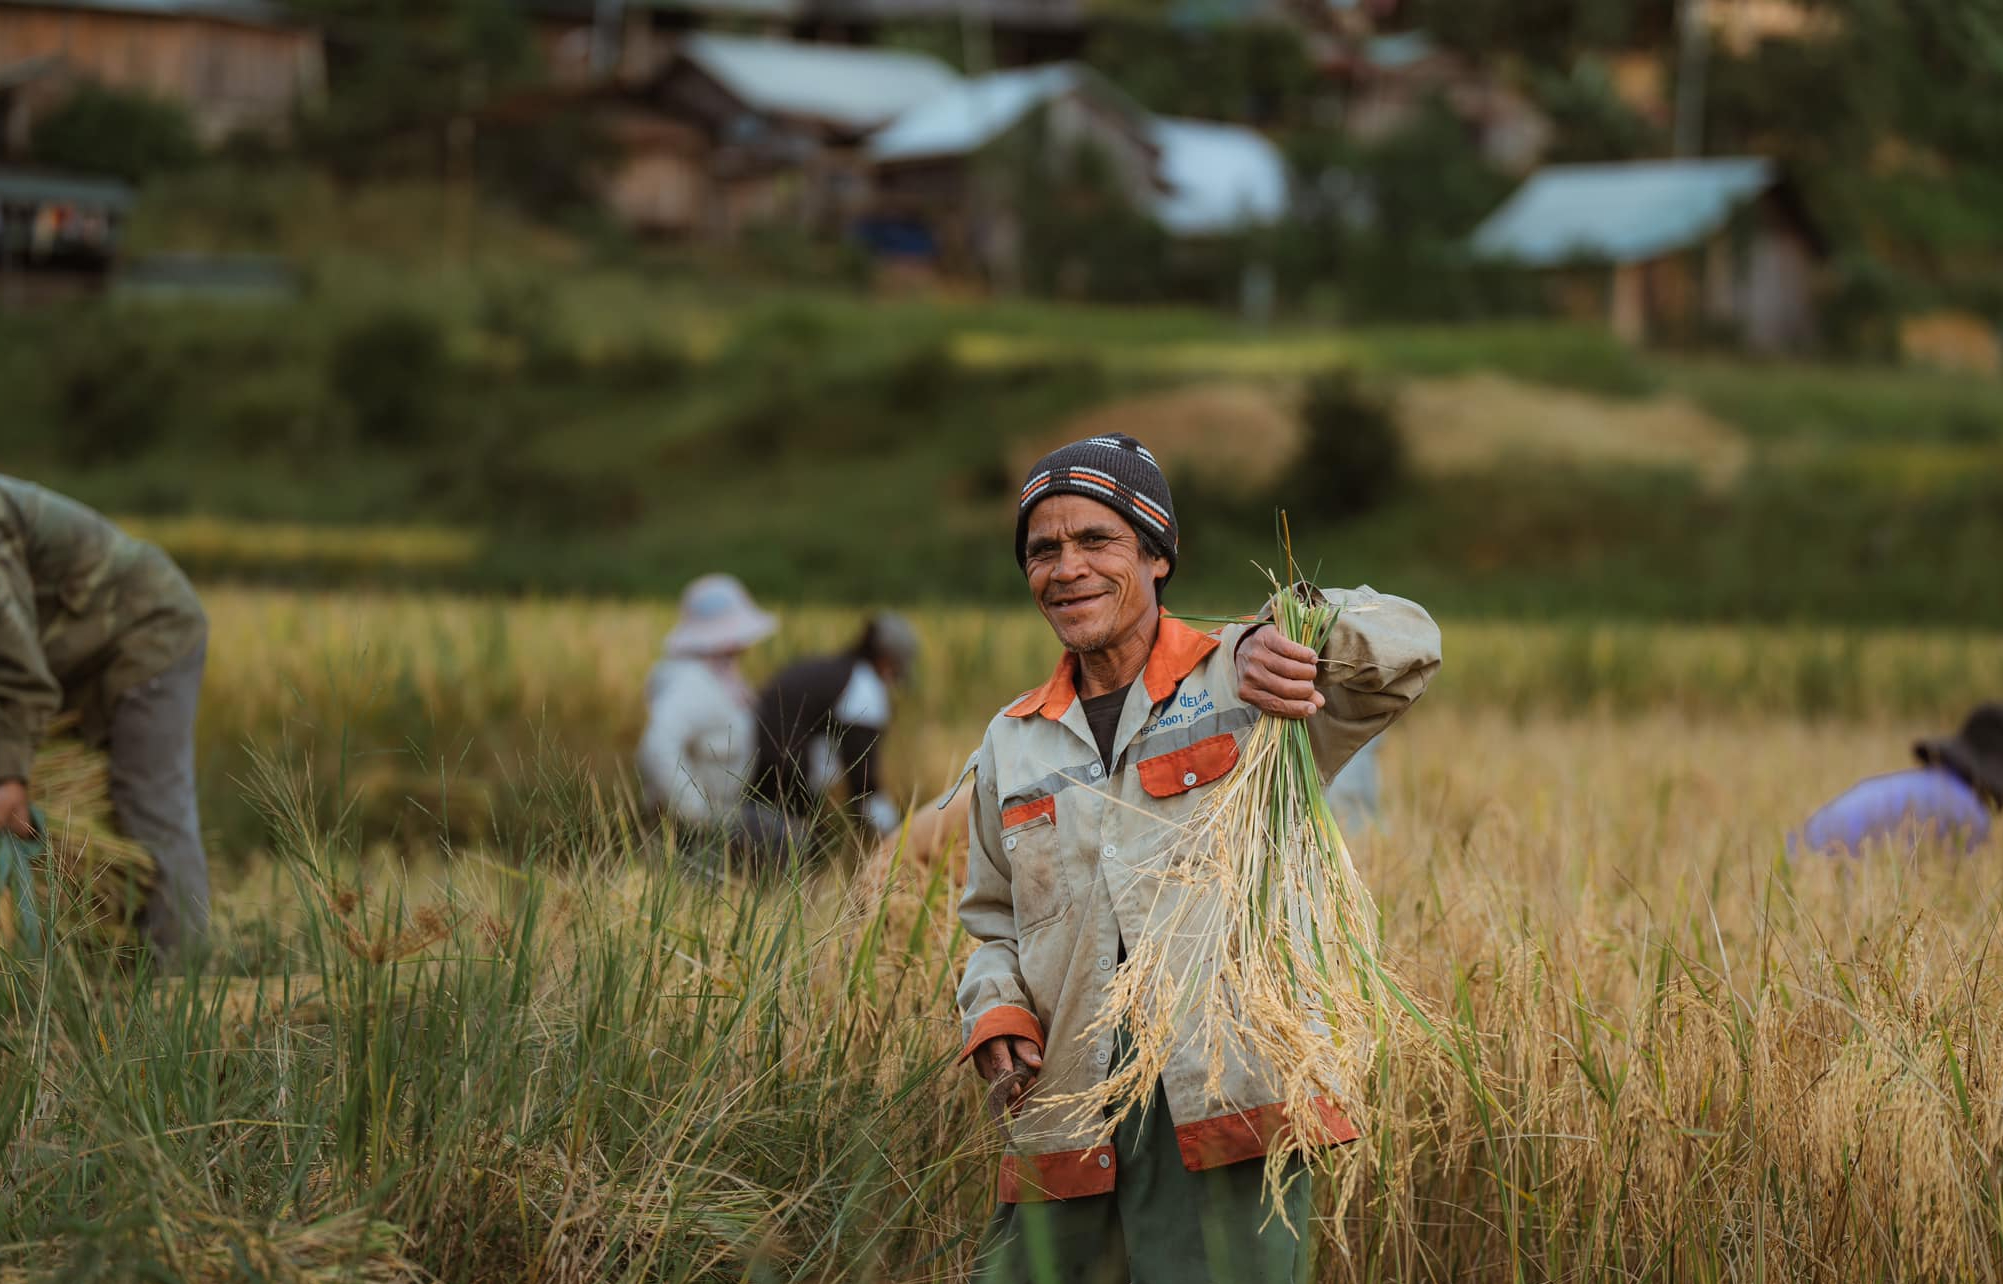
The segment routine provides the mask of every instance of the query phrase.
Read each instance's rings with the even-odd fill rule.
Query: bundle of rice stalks
[[[1220,1094],[1228,1067],[1272,1066],[1289,1118],[1315,1119],[1314,1098],[1329,1097],[1356,1121],[1375,1036],[1388,1020],[1387,1000],[1408,1004],[1377,958],[1376,910],[1327,805],[1305,722],[1264,716],[1245,739],[1235,771],[1218,784],[1172,841],[1147,937],[1127,944],[1128,958],[1116,975],[1102,1015],[1085,1037],[1123,1030],[1130,1054],[1104,1082],[1070,1102],[1080,1120],[1103,1119],[1106,1135],[1126,1113],[1146,1107],[1171,1057],[1193,1046],[1204,1060],[1208,1091]],[[1281,588],[1275,576],[1275,625],[1289,638],[1320,651],[1341,610],[1319,594]],[[1266,1178],[1275,1203],[1295,1158],[1319,1147],[1317,1137],[1286,1129],[1269,1150]]]
[[[52,930],[56,940],[69,940],[86,949],[122,950],[140,944],[137,916],[158,881],[157,865],[144,847],[116,832],[109,796],[109,767],[106,755],[62,734],[71,726],[60,721],[38,751],[34,762],[34,797],[42,816],[43,835],[32,854],[31,906],[22,904],[23,883],[11,879],[0,893],[0,951],[39,947],[30,936]]]

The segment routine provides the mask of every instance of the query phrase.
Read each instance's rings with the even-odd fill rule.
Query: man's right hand
[[[30,797],[26,782],[16,779],[0,782],[0,832],[7,832],[24,839],[35,838],[35,830],[30,810]]]
[[[1041,1069],[1043,1062],[1042,1054],[1033,1040],[1019,1036],[999,1036],[989,1040],[976,1049],[973,1055],[974,1068],[987,1082],[991,1083],[1021,1067],[1033,1075]],[[1011,1109],[1027,1089],[1027,1083],[1014,1093],[1007,1104]]]

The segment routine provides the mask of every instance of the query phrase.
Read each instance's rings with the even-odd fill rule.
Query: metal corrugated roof
[[[915,105],[944,93],[960,82],[958,74],[938,59],[916,53],[700,33],[686,38],[682,54],[754,110],[770,114],[822,120],[859,133],[878,127]]]
[[[1196,120],[1157,118],[1149,131],[1160,151],[1162,175],[1169,190],[1155,205],[1155,218],[1171,233],[1184,236],[1217,235],[1278,222],[1286,216],[1290,194],[1287,170],[1281,151],[1261,133],[1246,127]]]
[[[1760,157],[1551,166],[1536,173],[1475,231],[1473,243],[1478,254],[1546,267],[1576,260],[1636,262],[1695,245],[1723,226],[1737,208],[1766,191],[1778,180],[1774,164]]]
[[[1078,64],[1063,63],[989,74],[963,81],[959,85],[908,110],[871,138],[867,150],[869,158],[880,163],[966,155],[976,152],[1012,128],[1033,110],[1084,84],[1088,71]]]
[[[135,199],[134,189],[124,182],[112,179],[18,170],[0,170],[0,200],[16,204],[46,204],[77,205],[117,212],[128,211]]]

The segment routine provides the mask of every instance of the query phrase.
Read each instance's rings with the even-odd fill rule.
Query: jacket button
[[[1095,1052],[1094,1057],[1095,1063],[1102,1066],[1107,1064],[1110,1056],[1106,1050],[1101,1049]]]
[[[1110,1168],[1111,1164],[1111,1156],[1103,1153],[1098,1156],[1098,1165],[1103,1169]]]
[[[1090,767],[1089,774],[1092,779],[1099,779],[1103,773],[1103,768],[1101,764],[1097,763],[1093,763]]]
[[[1110,970],[1112,966],[1112,960],[1111,956],[1101,954],[1097,960],[1097,965],[1100,970]]]
[[[1102,856],[1109,859],[1114,857],[1117,852],[1116,846],[1112,844],[1107,844],[1102,847],[1101,852]]]
[[[1005,838],[1004,846],[1006,850],[1011,851],[1015,850],[1017,845],[1017,839],[1014,837]]]
[[[1193,787],[1197,782],[1197,777],[1195,772],[1187,772],[1183,778],[1183,783],[1185,787]]]

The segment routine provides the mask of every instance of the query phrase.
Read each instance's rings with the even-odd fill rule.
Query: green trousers
[[[1158,1083],[1154,1102],[1143,1118],[1132,1114],[1116,1128],[1117,1184],[1111,1193],[1067,1200],[998,1206],[988,1226],[974,1275],[979,1284],[1261,1284],[1301,1284],[1309,1278],[1312,1252],[1310,1179],[1304,1170],[1289,1186],[1284,1209],[1293,1229],[1272,1216],[1265,1196],[1263,1159],[1193,1173],[1183,1167],[1165,1097]]]

